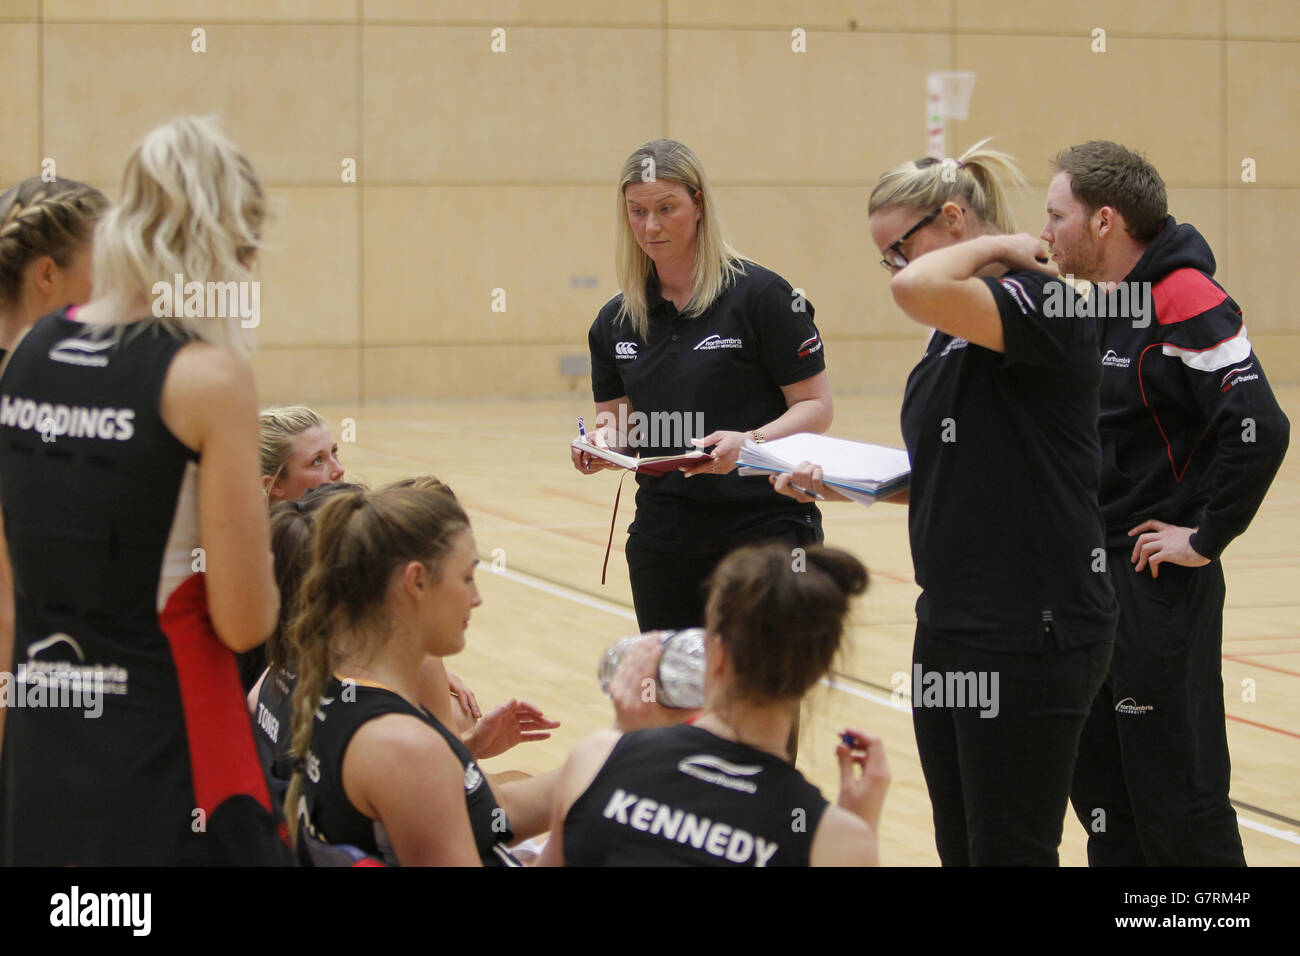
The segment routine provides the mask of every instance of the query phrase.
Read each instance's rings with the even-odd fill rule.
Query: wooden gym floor
[[[535,773],[558,767],[576,740],[611,723],[612,713],[594,678],[600,653],[613,639],[637,632],[622,545],[633,511],[634,480],[627,478],[615,533],[607,586],[599,581],[618,473],[582,476],[569,465],[566,444],[576,432],[576,417],[594,414],[585,388],[568,398],[530,401],[318,407],[339,440],[348,478],[376,485],[407,475],[432,473],[450,484],[471,515],[482,564],[477,580],[484,602],[472,619],[465,652],[447,662],[471,686],[484,710],[513,696],[530,700],[563,725],[548,741],[523,745],[485,764],[492,771],[514,768]],[[1232,797],[1237,807],[1247,859],[1253,865],[1300,865],[1300,789],[1296,785],[1300,746],[1300,459],[1293,449],[1249,531],[1229,547],[1224,562],[1228,585],[1223,646],[1223,670],[1233,771]],[[909,671],[915,595],[903,506],[833,504],[823,506],[826,540],[859,555],[873,575],[869,592],[857,605],[848,649],[831,683],[816,690],[806,703],[798,767],[832,801],[837,793],[836,733],[847,725],[878,732],[885,740],[893,777],[882,826],[882,864],[937,866],[931,811],[905,702],[893,699],[893,674]],[[837,395],[833,435],[900,446],[897,394]],[[1086,865],[1084,832],[1070,810],[1065,820],[1060,859],[1064,865]],[[1300,386],[1279,387],[1278,396],[1293,423],[1300,424]],[[342,426],[347,417],[355,421],[355,442],[346,442]],[[1254,681],[1254,701],[1242,690]]]

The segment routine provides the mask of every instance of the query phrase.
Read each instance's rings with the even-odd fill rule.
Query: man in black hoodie
[[[1111,142],[1090,142],[1059,153],[1047,201],[1048,221],[1042,233],[1062,271],[1095,284],[1087,298],[1060,302],[1062,310],[1088,308],[1099,324],[1102,375],[1099,431],[1103,448],[1099,497],[1107,532],[1104,566],[1111,575],[1121,610],[1114,657],[1081,738],[1071,800],[1087,832],[1090,865],[1245,865],[1242,845],[1229,795],[1230,772],[1221,671],[1224,582],[1219,557],[1226,546],[1249,525],[1276,474],[1288,446],[1289,426],[1247,337],[1240,308],[1212,278],[1216,260],[1202,235],[1168,215],[1164,182],[1145,158]]]

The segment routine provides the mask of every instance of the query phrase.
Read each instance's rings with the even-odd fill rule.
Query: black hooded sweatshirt
[[[1249,525],[1281,464],[1289,441],[1289,426],[1248,339],[1240,308],[1212,278],[1216,261],[1206,241],[1192,225],[1176,223],[1170,215],[1124,282],[1132,306],[1129,317],[1099,318],[1102,360],[1099,430],[1102,448],[1100,496],[1109,547],[1133,545],[1127,531],[1150,518],[1198,529],[1189,542],[1199,554],[1214,560]]]

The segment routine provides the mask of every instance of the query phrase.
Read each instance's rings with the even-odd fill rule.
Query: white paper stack
[[[894,493],[907,486],[910,476],[910,462],[905,449],[834,438],[812,433],[801,433],[759,444],[748,440],[737,459],[741,475],[791,472],[804,460],[819,465],[823,471],[823,482],[848,497],[866,504]]]

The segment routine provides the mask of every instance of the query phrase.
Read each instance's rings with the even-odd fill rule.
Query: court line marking
[[[625,619],[636,620],[635,613],[617,605],[592,598],[575,591],[534,578],[530,575],[506,569],[491,572],[489,567],[490,573],[569,601],[612,614]],[[911,708],[876,694],[827,678],[822,678],[821,684],[862,699],[904,712],[910,712]],[[1300,845],[1300,838],[1295,831],[1284,831],[1244,818],[1239,807],[1238,820],[1241,825],[1284,841]],[[1228,715],[1228,719],[1236,719],[1246,723],[1255,723]],[[1293,736],[1300,736],[1284,731],[1278,731]],[[1254,724],[1263,728],[1267,725]]]
[[[1295,827],[1300,827],[1300,821],[1287,816],[1252,805],[1241,801],[1233,800],[1232,802],[1234,806],[1240,809],[1242,808],[1283,823],[1290,824]]]
[[[1230,660],[1251,667],[1256,667],[1276,672],[1287,675],[1300,677],[1300,672],[1266,664],[1240,659],[1240,655],[1234,655],[1224,654],[1222,656],[1224,660]]]
[[[1237,818],[1240,825],[1248,828],[1300,846],[1300,834],[1293,830],[1281,830],[1246,818],[1242,816],[1239,809]]]
[[[1232,720],[1295,738],[1300,739],[1300,733],[1297,733],[1240,717],[1230,714],[1225,714],[1227,719]]]
[[[561,598],[626,619],[636,621],[635,613],[617,605],[586,596],[574,591],[507,569],[495,570],[487,568],[490,573]]]
[[[896,703],[890,698],[883,697],[840,682],[830,678],[822,678],[819,683],[826,686],[875,703],[906,713],[911,714],[911,704]]]

